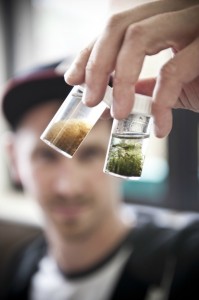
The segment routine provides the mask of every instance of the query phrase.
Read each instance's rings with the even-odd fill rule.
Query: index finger
[[[79,56],[72,68],[70,68],[65,76],[65,80],[71,85],[82,83],[83,79],[87,86],[87,90],[85,94],[86,105],[93,106],[99,103],[103,97],[110,75],[115,68],[117,57],[118,54],[122,45],[125,32],[129,25],[136,22],[162,12],[174,9],[172,2],[164,1],[155,1],[155,2],[144,4],[122,13],[116,14],[111,17],[107,25],[101,35],[91,49],[87,53]]]

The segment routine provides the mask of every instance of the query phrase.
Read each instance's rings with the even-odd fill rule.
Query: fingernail
[[[67,83],[67,80],[73,75],[71,75],[73,71],[73,68],[69,68],[64,74],[64,79]]]
[[[75,63],[72,63],[68,69],[67,68],[65,74],[64,72],[64,77],[65,81],[68,81],[72,79],[72,81],[75,77],[77,72],[77,69]]]

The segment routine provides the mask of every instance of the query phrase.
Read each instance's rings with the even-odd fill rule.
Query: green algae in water
[[[144,157],[142,153],[142,149],[143,139],[148,138],[150,135],[134,135],[133,137],[131,133],[131,136],[125,135],[123,136],[119,135],[119,136],[115,135],[112,137],[109,154],[107,162],[106,170],[109,172],[128,177],[140,177],[142,172]]]

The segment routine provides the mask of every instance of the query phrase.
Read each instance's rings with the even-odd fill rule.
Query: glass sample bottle
[[[110,107],[112,99],[112,88],[108,85],[104,98],[97,106],[91,107],[86,106],[82,101],[82,99],[84,88],[83,86],[74,86],[73,88],[59,109],[42,134],[40,138],[46,143],[53,148],[67,157],[71,158],[74,154],[84,139],[90,131],[107,107]]]
[[[147,145],[149,140],[151,123],[151,108],[152,100],[150,97],[138,94],[135,94],[135,100],[133,108],[130,114],[127,119],[118,120],[114,119],[112,127],[111,134],[107,151],[104,168],[104,172],[108,174],[131,179],[135,180],[140,179],[142,172],[143,166]]]

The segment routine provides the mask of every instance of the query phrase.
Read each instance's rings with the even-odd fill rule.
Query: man
[[[2,108],[4,116],[12,131],[7,147],[7,151],[10,158],[13,177],[16,183],[21,184],[25,192],[30,193],[40,205],[44,218],[43,234],[21,248],[11,259],[4,277],[6,284],[0,287],[2,291],[1,299],[62,300],[66,299],[97,300],[153,299],[153,295],[158,295],[160,300],[167,291],[168,282],[172,279],[172,272],[166,266],[171,264],[170,250],[175,235],[174,231],[168,228],[158,228],[152,224],[142,225],[138,222],[125,216],[125,208],[120,189],[120,180],[102,172],[111,126],[111,120],[99,120],[72,159],[64,157],[40,140],[40,136],[66,96],[71,91],[71,86],[66,85],[62,76],[56,73],[55,66],[50,66],[35,70],[23,76],[14,78],[9,82],[2,99]]]

